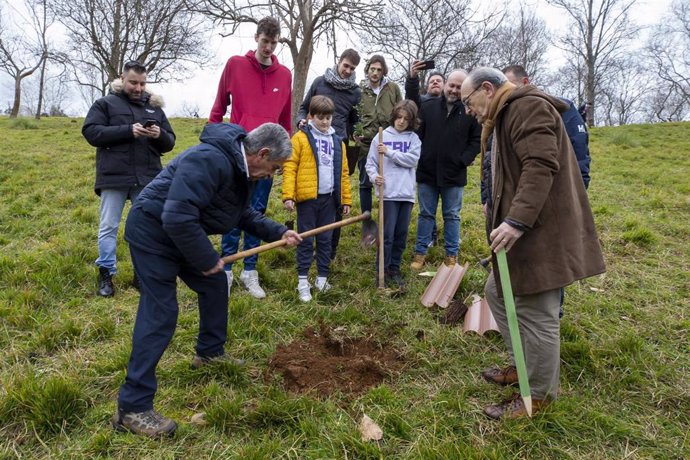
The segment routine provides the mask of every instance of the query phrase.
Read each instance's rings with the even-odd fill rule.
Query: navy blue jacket
[[[253,187],[248,178],[240,143],[247,133],[239,126],[226,123],[207,124],[200,136],[201,144],[188,149],[171,161],[166,167],[141,193],[130,211],[125,230],[125,238],[132,245],[144,251],[178,259],[183,258],[199,271],[209,270],[218,262],[219,256],[207,236],[211,234],[224,234],[237,227],[266,241],[277,241],[288,229],[259,213],[250,206],[250,198]]]
[[[329,97],[334,102],[335,108],[335,112],[333,115],[332,125],[340,139],[347,143],[349,137],[354,131],[354,125],[358,119],[357,111],[356,107],[359,103],[361,99],[361,91],[360,87],[356,85],[349,89],[337,89],[327,82],[324,76],[319,76],[313,82],[304,98],[298,113],[297,120],[307,119],[309,105],[313,96],[320,95]]]
[[[416,85],[410,85],[406,82],[406,98],[414,101],[419,107],[420,128],[416,131],[422,142],[421,156],[417,166],[416,178],[417,182],[440,187],[464,187],[467,183],[467,167],[471,165],[480,150],[481,128],[475,118],[466,114],[464,106],[460,100],[455,102],[449,114],[445,94],[435,98],[421,99],[419,92],[419,78]]]
[[[590,167],[591,159],[589,151],[589,136],[586,124],[578,110],[570,100],[563,98],[558,98],[569,104],[569,109],[565,112],[561,113],[561,117],[573,148],[581,174],[585,188],[586,190],[590,182]],[[487,145],[488,149],[485,154],[484,163],[482,166],[481,199],[482,204],[489,204],[491,193],[491,181],[486,179],[491,177],[491,151],[492,135],[488,141]]]
[[[173,149],[175,142],[175,134],[162,108],[162,99],[145,91],[140,100],[131,100],[122,90],[122,82],[117,80],[110,85],[112,89],[108,95],[97,100],[90,108],[82,128],[82,134],[89,143],[96,148],[96,179],[94,189],[99,196],[101,189],[140,187],[147,185],[162,169],[160,155]],[[159,139],[144,137],[135,138],[132,131],[132,125],[138,122],[143,125],[149,119],[155,120],[160,129]]]

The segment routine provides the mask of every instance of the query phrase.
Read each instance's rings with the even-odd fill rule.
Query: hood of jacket
[[[508,98],[505,105],[506,106],[518,99],[529,96],[538,97],[547,101],[560,113],[566,112],[569,108],[569,104],[561,99],[550,95],[540,90],[533,85],[527,85],[515,89],[511,95]]]
[[[152,93],[145,89],[141,99],[142,104],[148,102],[151,106],[163,109],[165,105],[162,96]],[[110,83],[110,93],[119,95],[123,94],[124,87],[124,83],[121,78],[117,78]]]
[[[256,50],[250,50],[244,55],[250,61],[252,65],[260,71],[267,74],[272,73],[278,70],[280,66],[279,67],[279,62],[277,56],[271,54],[271,60],[272,62],[270,66],[264,69],[262,68],[260,63],[256,58]]]
[[[238,125],[227,123],[208,123],[204,128],[200,136],[200,142],[213,146],[225,153],[231,161],[235,164],[245,173],[247,172],[242,157],[242,153],[240,143],[246,136],[246,131]]]

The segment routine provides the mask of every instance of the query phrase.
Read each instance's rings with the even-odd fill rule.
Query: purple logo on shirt
[[[409,141],[405,142],[401,141],[384,141],[384,144],[391,148],[392,149],[404,153],[408,152],[411,146],[411,142]]]

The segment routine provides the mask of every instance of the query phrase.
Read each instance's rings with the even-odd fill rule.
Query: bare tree
[[[550,45],[551,39],[544,20],[536,15],[534,9],[522,6],[517,13],[508,13],[506,17],[491,35],[481,43],[482,55],[482,63],[488,65],[499,68],[503,68],[509,65],[523,65],[531,80],[536,82],[545,69],[545,55]]]
[[[200,0],[187,0],[191,7],[228,28],[225,36],[234,34],[240,25],[248,23],[255,24],[264,17],[273,16],[281,22],[281,32],[280,43],[286,44],[290,51],[294,68],[292,106],[293,118],[297,113],[305,91],[307,76],[316,44],[327,37],[335,29],[341,26],[353,27],[364,24],[374,24],[381,9],[381,4],[364,0]]]
[[[130,60],[138,60],[147,68],[149,80],[153,82],[164,82],[174,78],[183,78],[189,74],[192,67],[205,65],[212,57],[207,49],[208,33],[204,18],[189,11],[184,0],[52,0],[52,7],[60,21],[67,29],[71,48],[67,51],[75,68],[75,77],[78,83],[94,90],[85,92],[105,94],[109,82],[118,77],[125,63]]]
[[[586,68],[586,76],[584,90],[585,100],[594,109],[587,112],[587,122],[590,127],[594,124],[595,101],[599,88],[601,77],[607,73],[611,67],[626,49],[627,43],[636,37],[641,28],[629,20],[629,12],[637,0],[546,0],[551,4],[563,10],[569,17],[572,24],[567,30],[567,34],[561,37],[559,46],[574,58],[581,58]]]
[[[601,79],[599,112],[606,125],[623,125],[631,123],[645,121],[645,98],[651,89],[649,75],[636,56],[630,55],[613,63],[605,77]]]
[[[651,101],[654,108],[655,118],[662,121],[683,119],[690,109],[690,46],[690,4],[686,1],[675,0],[660,24],[653,28],[647,47],[647,53],[654,67],[654,71],[658,77],[658,96]]]
[[[31,2],[25,5],[29,10],[25,13],[15,8],[12,15],[7,14],[7,5],[3,1],[0,5],[0,68],[14,80],[14,100],[10,115],[10,119],[18,116],[21,105],[22,87],[22,81],[36,72],[46,60],[48,56],[46,45],[46,34],[48,26]],[[6,21],[11,16],[17,19],[12,29]]]
[[[471,0],[388,0],[386,7],[386,14],[379,17],[376,23],[371,25],[360,34],[368,52],[382,51],[391,57],[396,67],[405,73],[414,59],[434,59],[436,64],[436,69],[446,74],[455,67],[471,68],[481,60],[480,43],[495,30],[502,15],[502,11],[489,11],[482,16],[473,9]]]

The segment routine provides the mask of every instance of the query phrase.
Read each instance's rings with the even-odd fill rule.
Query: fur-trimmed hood
[[[142,99],[143,102],[148,102],[151,106],[159,108],[164,108],[165,104],[163,99],[161,95],[155,94],[145,90]],[[112,93],[118,94],[122,93],[124,87],[124,83],[121,78],[117,78],[110,83],[110,89]]]

